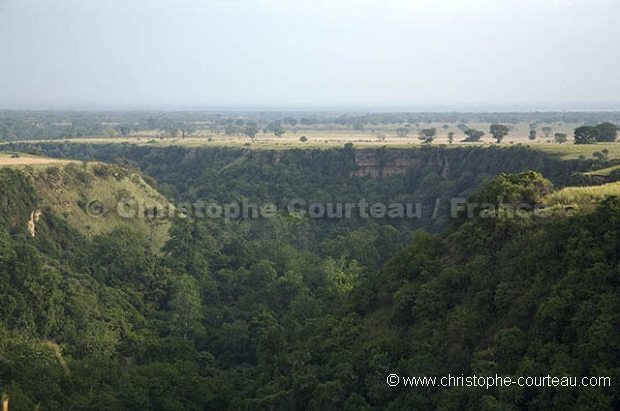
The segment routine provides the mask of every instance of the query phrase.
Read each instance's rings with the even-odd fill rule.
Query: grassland
[[[604,199],[610,196],[620,196],[620,182],[615,182],[598,186],[584,187],[567,187],[550,194],[544,198],[543,203],[551,207],[566,207],[570,206],[584,210],[589,210],[593,208]]]
[[[612,166],[614,167],[610,167],[598,170],[588,172],[584,173],[586,175],[593,176],[608,177],[615,170],[616,170],[620,169],[620,166]]]
[[[269,133],[259,133],[253,141],[242,134],[230,135],[203,130],[195,132],[185,138],[164,136],[161,132],[155,131],[145,132],[125,137],[96,136],[55,141],[68,141],[82,143],[107,144],[111,143],[162,146],[176,145],[189,147],[210,146],[243,146],[248,145],[256,149],[321,148],[340,147],[347,143],[353,143],[357,147],[378,147],[385,146],[405,148],[421,144],[418,138],[418,131],[424,128],[436,128],[437,134],[434,144],[449,144],[448,133],[454,132],[454,145],[464,144],[469,145],[477,144],[482,145],[494,144],[494,138],[488,133],[490,123],[468,124],[469,127],[487,132],[480,143],[459,143],[466,137],[456,124],[428,123],[410,127],[410,133],[405,137],[399,137],[395,130],[403,125],[389,125],[367,126],[365,130],[355,131],[348,127],[335,125],[320,125],[292,128],[288,128],[281,138]],[[552,124],[552,131],[547,138],[541,131],[535,142],[528,139],[530,125],[526,123],[512,124],[510,132],[501,144],[530,144],[536,147],[558,147],[553,141],[553,133],[562,132],[571,136],[573,129],[581,124]],[[307,138],[306,142],[299,141],[302,136]]]
[[[574,144],[551,144],[549,145],[545,144],[533,145],[533,147],[551,153],[557,153],[561,155],[563,159],[569,160],[570,159],[577,159],[582,156],[588,158],[592,157],[595,152],[603,153],[606,149],[608,158],[620,158],[620,142],[615,143],[609,143],[583,144],[576,145]]]
[[[40,166],[44,166],[56,164],[66,164],[71,162],[71,160],[58,159],[54,159],[50,158],[31,155],[20,153],[0,152],[0,167],[7,167],[15,166],[19,167],[26,166],[30,166],[35,167]]]
[[[137,174],[122,169],[118,166],[112,166],[99,163],[53,162],[51,163],[35,163],[34,167],[30,164],[20,166],[32,179],[43,199],[43,207],[49,207],[70,224],[85,235],[90,237],[98,234],[107,233],[121,227],[130,227],[147,234],[150,243],[154,250],[159,250],[168,239],[169,220],[162,218],[145,218],[147,207],[159,206],[162,210],[169,202]]]

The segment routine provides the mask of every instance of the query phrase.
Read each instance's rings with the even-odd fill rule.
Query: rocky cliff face
[[[426,154],[419,151],[396,149],[389,150],[387,149],[380,150],[374,149],[372,150],[357,150],[355,154],[355,161],[358,167],[356,171],[352,172],[350,176],[369,176],[375,178],[387,178],[391,176],[405,173],[410,166],[415,165],[419,165],[422,161],[434,163],[438,166],[442,168],[442,177],[446,178],[449,168],[449,163],[447,157],[442,152],[433,152]],[[433,158],[427,158],[430,153]]]
[[[355,154],[355,161],[358,167],[356,171],[352,172],[350,176],[369,176],[375,178],[386,178],[395,175],[404,174],[410,165],[419,163],[420,159],[415,157],[413,153],[402,150],[399,152],[392,150],[358,150]]]
[[[41,209],[37,209],[37,210],[31,212],[29,221],[28,222],[28,230],[33,238],[36,236],[36,224],[39,220],[42,214],[42,210]]]

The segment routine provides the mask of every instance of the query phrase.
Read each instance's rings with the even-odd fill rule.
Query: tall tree
[[[418,138],[423,142],[421,143],[430,144],[435,139],[436,133],[436,128],[429,128],[427,129],[423,129],[419,131],[419,136]]]
[[[567,140],[567,134],[565,133],[555,133],[555,134],[554,138],[556,143],[561,144],[566,142]]]
[[[490,127],[490,132],[496,140],[498,144],[501,143],[502,139],[508,134],[510,130],[507,126],[500,124],[492,124]]]
[[[594,144],[597,140],[599,131],[598,131],[597,127],[593,126],[582,126],[574,129],[574,144]]]
[[[285,133],[285,130],[283,128],[279,127],[277,127],[273,132],[275,136],[280,137]]]
[[[258,132],[259,132],[258,128],[254,126],[246,126],[244,130],[244,134],[253,140]]]
[[[406,137],[409,132],[409,129],[405,127],[400,127],[395,130],[397,134],[398,137]]]
[[[618,126],[614,124],[609,122],[605,122],[600,124],[596,126],[598,133],[597,142],[615,142],[617,138],[618,130],[619,130]]]
[[[468,129],[464,132],[468,137],[462,141],[467,142],[479,142],[482,137],[485,133],[482,131],[477,130],[473,129]]]
[[[172,286],[172,292],[169,304],[171,312],[171,326],[173,331],[181,333],[185,341],[190,333],[195,332],[202,328],[201,323],[202,316],[201,307],[202,303],[199,291],[200,287],[198,283],[194,278],[187,274],[183,274],[174,280]]]

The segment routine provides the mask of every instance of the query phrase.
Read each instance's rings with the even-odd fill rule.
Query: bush
[[[112,173],[112,171],[108,165],[102,164],[95,164],[93,167],[93,173],[96,177],[104,179],[108,178]]]

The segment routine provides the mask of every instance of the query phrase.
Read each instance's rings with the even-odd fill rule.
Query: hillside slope
[[[396,229],[371,223],[359,230],[326,230],[324,242],[312,245],[306,226],[313,222],[290,218],[230,222],[196,218],[172,219],[168,240],[159,254],[148,239],[148,227],[135,230],[126,222],[101,233],[74,228],[59,201],[77,201],[105,189],[105,197],[114,196],[132,180],[124,167],[74,164],[58,168],[0,169],[0,375],[0,390],[8,392],[14,409],[79,410],[280,410],[284,411],[377,410],[615,410],[619,408],[620,348],[620,198],[587,198],[597,202],[587,209],[537,215],[534,210],[516,214],[488,214],[485,204],[537,204],[550,197],[551,183],[533,172],[497,176],[469,198],[474,207],[449,219],[442,234],[417,233],[410,245],[393,257],[402,242]],[[391,374],[413,377],[477,376],[611,378],[612,386],[584,387],[390,387],[385,380]],[[237,176],[233,166],[220,174],[219,191]],[[32,237],[28,222],[43,208]],[[263,196],[265,186],[242,182]],[[243,162],[249,170],[256,170],[257,164]],[[75,217],[76,227],[86,223]]]
[[[157,206],[162,210],[170,205],[167,199],[146,183],[136,171],[126,167],[101,163],[89,163],[65,161],[20,155],[21,163],[12,165],[14,169],[21,173],[29,179],[40,197],[40,202],[35,210],[31,210],[31,217],[28,224],[31,235],[36,235],[36,223],[47,208],[63,218],[69,225],[88,237],[110,232],[121,227],[125,227],[144,232],[155,250],[160,249],[168,238],[169,219],[157,218],[148,208]]]

